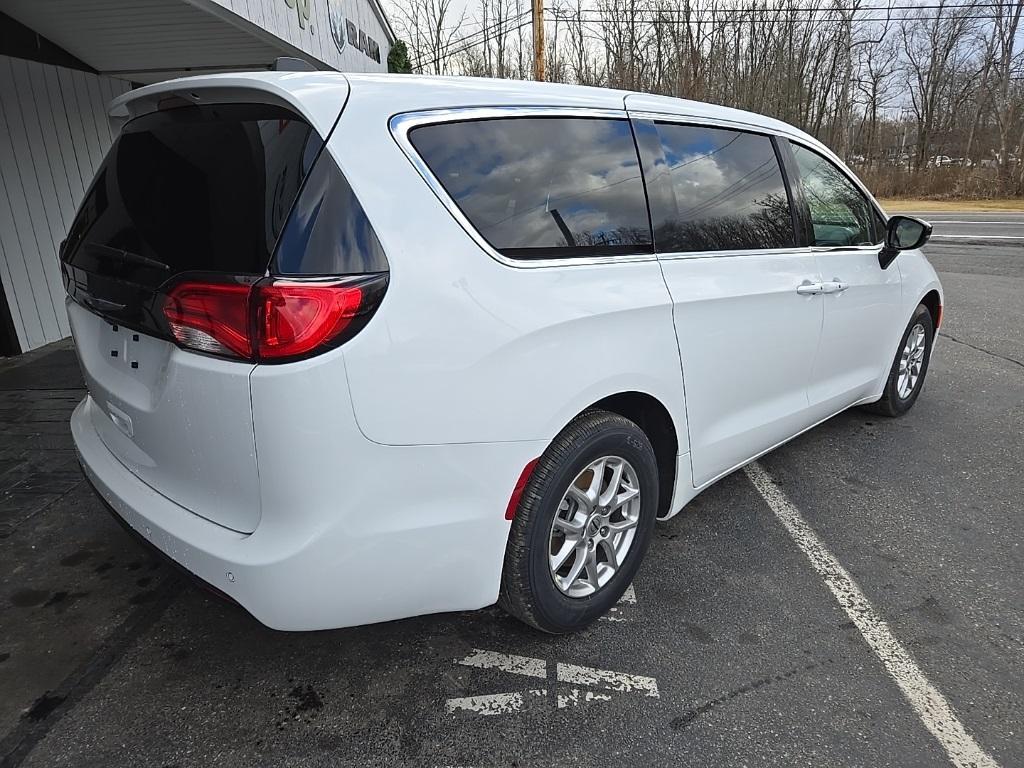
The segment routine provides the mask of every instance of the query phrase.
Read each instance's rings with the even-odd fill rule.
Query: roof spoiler
[[[323,137],[329,134],[349,94],[348,80],[339,72],[318,70],[313,72],[280,71],[243,74],[226,73],[192,77],[160,82],[130,91],[117,97],[109,103],[108,114],[115,121],[129,119],[158,110],[161,101],[176,97],[187,103],[199,104],[249,102],[276,104],[299,112]]]

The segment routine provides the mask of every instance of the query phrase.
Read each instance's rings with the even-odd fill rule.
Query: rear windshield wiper
[[[103,256],[117,258],[123,263],[146,266],[166,271],[170,270],[170,266],[160,261],[123,249],[109,246],[94,242],[86,242],[84,248]]]

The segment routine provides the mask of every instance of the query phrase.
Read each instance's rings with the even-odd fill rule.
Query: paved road
[[[492,609],[331,632],[284,634],[265,629],[241,611],[178,581],[130,542],[93,499],[76,471],[64,422],[80,392],[69,349],[0,370],[0,756],[28,766],[249,765],[742,765],[937,766],[948,757],[746,474],[737,472],[698,497],[684,513],[662,526],[634,588],[635,599],[583,634],[565,638],[542,637]],[[947,288],[946,324],[925,391],[911,415],[891,421],[857,410],[839,416],[760,461],[837,560],[984,752],[1004,767],[1024,764],[1024,522],[1019,511],[1024,492],[1024,246],[938,242],[928,248]],[[477,715],[487,705],[507,714]]]
[[[1024,212],[971,213],[899,211],[922,217],[934,225],[933,238],[937,241],[950,241],[961,240],[970,242],[985,241],[1001,241],[1012,244],[1024,244]]]

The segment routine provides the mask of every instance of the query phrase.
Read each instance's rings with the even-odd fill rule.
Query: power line
[[[580,16],[571,17],[561,16],[560,20],[572,23],[595,24],[610,22],[617,25],[652,24],[687,25],[705,21],[718,22],[729,21],[747,24],[757,23],[762,24],[796,24],[811,23],[816,20],[809,18],[773,18],[709,17],[686,19],[661,18],[638,14],[631,19],[605,16],[587,18]],[[972,20],[993,20],[1001,17],[994,15],[978,15],[964,16],[940,15],[907,18],[895,17],[874,17],[853,19],[858,23],[879,22],[955,20],[959,21]]]
[[[980,15],[958,16],[942,12],[954,10],[1011,9],[1012,5],[1006,2],[962,3],[917,5],[896,4],[883,6],[873,5],[854,7],[810,5],[796,6],[715,8],[703,13],[699,11],[684,19],[665,18],[685,14],[683,9],[644,10],[630,18],[622,18],[601,9],[579,9],[573,12],[557,6],[543,8],[557,20],[588,24],[599,24],[609,20],[619,24],[663,24],[686,25],[700,21],[714,21],[723,20],[773,24],[812,22],[813,14],[842,12],[859,13],[864,11],[907,12],[937,10],[938,14],[910,17],[910,20],[933,21],[945,19],[968,20],[991,20],[1001,17],[996,13]],[[417,69],[429,67],[487,41],[489,34],[528,15],[529,9],[515,16],[501,20],[442,46],[433,59],[414,62],[412,66]],[[907,17],[887,17],[850,18],[862,23],[901,21]],[[761,13],[771,11],[779,15],[772,18],[741,18],[745,14]],[[513,33],[532,23],[528,21],[502,31],[506,34]],[[803,18],[793,18],[794,14],[809,14]]]
[[[458,54],[487,41],[486,32],[500,27],[506,23],[512,23],[520,19],[531,11],[526,11],[518,15],[493,26],[488,30],[482,30],[455,41],[454,41],[433,59],[412,64],[413,68],[429,67],[447,58]],[[511,34],[526,26],[529,26],[532,22],[528,20],[514,27],[503,29],[504,34]],[[484,34],[479,40],[469,41],[470,37],[475,37],[482,33]]]
[[[414,69],[433,65],[449,57],[466,50],[485,41],[490,33],[508,24],[514,23],[531,12],[527,10],[515,16],[500,20],[456,40],[452,41],[441,47],[437,53],[435,58],[429,61],[418,61],[411,64]],[[510,29],[505,29],[503,33],[508,34],[522,28],[526,24],[522,24],[517,27]],[[478,41],[468,42],[475,37],[481,37]]]
[[[731,16],[769,11],[779,15],[788,15],[794,13],[812,13],[841,12],[858,13],[866,11],[892,11],[896,12],[930,10],[946,11],[964,9],[1002,9],[1013,10],[1013,7],[1005,3],[987,2],[984,3],[972,3],[917,5],[896,4],[888,5],[868,5],[856,7],[826,6],[781,6],[719,7],[708,9],[693,9],[689,10],[677,8],[653,9],[642,9],[638,13],[669,16],[678,15],[705,18],[709,15],[713,16],[727,15]],[[571,17],[583,14],[614,15],[614,11],[596,8],[585,8],[574,10],[554,6],[545,8],[555,16]]]
[[[448,42],[439,47],[438,60],[447,54],[449,49],[453,48],[474,37],[481,36],[486,37],[487,33],[508,21],[508,19],[504,19],[489,25],[484,25],[477,21],[473,23],[480,24],[480,28],[463,36],[463,37],[448,41]],[[420,66],[420,62],[412,62],[413,68]],[[445,33],[454,32],[456,28],[444,30]]]
[[[454,40],[450,40],[439,48],[437,59],[427,63],[434,63],[447,55],[449,49],[453,48],[474,37],[483,35],[485,37],[488,32],[507,21],[507,19],[505,19],[486,26],[482,25],[479,29]],[[417,61],[411,63],[413,68],[421,66],[421,62]],[[456,31],[454,29],[444,30],[445,33]],[[480,24],[479,21],[474,23]]]
[[[450,47],[431,60],[417,63],[412,67],[417,68],[428,67],[438,63],[451,56],[454,56],[476,46],[487,42],[486,35],[478,40],[471,41],[466,44],[456,48]],[[514,27],[503,30],[505,34],[511,34],[531,24],[529,20]],[[472,36],[468,36],[459,40],[452,42],[450,46],[455,46],[467,41]],[[521,17],[515,17],[513,21]]]
[[[645,22],[688,24],[707,21],[714,22],[722,20],[765,23],[800,23],[814,21],[817,14],[874,12],[885,11],[888,15],[867,18],[851,15],[849,21],[866,22],[917,20],[936,20],[947,18],[961,20],[997,19],[1003,17],[996,9],[1010,8],[1005,3],[987,2],[928,5],[917,5],[895,4],[885,6],[871,5],[856,7],[825,6],[753,7],[718,8],[694,11],[682,18],[687,11],[680,9],[643,9],[633,14],[632,18]],[[559,21],[590,23],[594,19],[607,19],[619,23],[630,23],[627,14],[603,9],[587,9],[567,10],[555,5],[546,9]],[[917,12],[933,10],[938,13],[919,16],[892,16],[893,13]],[[961,16],[945,11],[983,11],[991,8],[992,12]],[[743,18],[749,14],[762,14],[769,10],[773,15],[769,17]]]

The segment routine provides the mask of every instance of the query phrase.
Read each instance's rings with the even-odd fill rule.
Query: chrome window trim
[[[805,256],[813,254],[811,248],[804,246],[795,246],[783,248],[761,249],[756,248],[707,251],[692,251],[662,252],[657,254],[659,261],[671,261],[695,259],[724,258],[747,256],[761,257],[766,256]]]
[[[793,134],[781,131],[773,127],[746,122],[702,115],[688,115],[680,113],[626,110],[632,119],[674,123],[688,125],[696,125],[714,127],[719,127],[724,129],[768,136],[777,136],[789,139]]]
[[[487,242],[461,210],[416,151],[409,138],[409,133],[416,127],[450,122],[513,117],[578,117],[629,120],[629,116],[625,110],[597,108],[546,106],[501,106],[497,107],[478,107],[450,108],[402,113],[392,116],[389,121],[389,129],[396,143],[448,212],[481,249],[497,262],[513,268],[542,268],[657,261],[655,253],[643,253],[608,256],[561,257],[541,259],[517,259],[503,255]]]
[[[812,251],[823,254],[827,253],[852,252],[869,252],[877,254],[883,244],[878,244],[843,246],[810,246]]]

